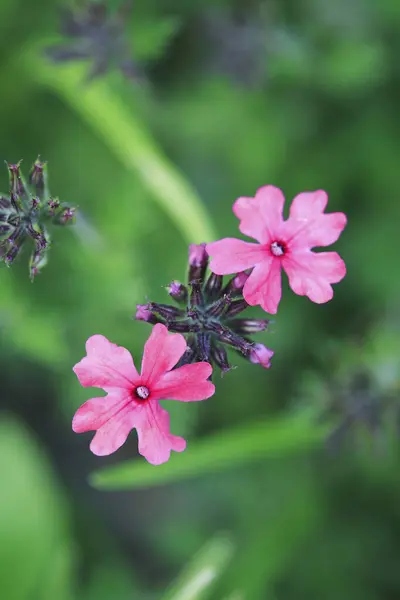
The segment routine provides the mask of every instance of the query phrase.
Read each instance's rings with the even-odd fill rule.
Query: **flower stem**
[[[104,142],[127,169],[136,173],[151,192],[154,198],[175,224],[188,243],[210,241],[216,238],[211,221],[201,200],[190,184],[178,170],[163,154],[134,110],[134,102],[129,107],[110,86],[106,78],[100,79],[88,84],[83,84],[84,72],[81,64],[61,65],[53,65],[38,57],[38,49],[33,47],[24,52],[22,59],[23,67],[36,82],[51,89],[86,121],[102,138]]]

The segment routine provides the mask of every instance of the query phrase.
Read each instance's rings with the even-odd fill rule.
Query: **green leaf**
[[[226,566],[232,557],[234,548],[232,541],[225,535],[219,535],[206,544],[193,559],[189,565],[184,570],[163,598],[163,600],[202,600],[208,597],[216,580],[223,572]]]
[[[34,78],[40,85],[47,86],[55,92],[70,106],[83,117],[86,122],[101,136],[104,142],[126,168],[139,176],[154,198],[171,219],[187,241],[193,243],[212,240],[216,238],[213,228],[203,204],[192,187],[164,155],[141,122],[140,117],[135,115],[133,103],[129,108],[111,87],[106,77],[84,85],[84,66],[75,64],[59,66],[47,63],[38,56],[37,47],[31,47],[23,54],[21,61],[28,78]]]
[[[261,459],[266,457],[279,456],[306,450],[320,443],[329,431],[330,426],[316,425],[313,417],[306,413],[299,415],[291,415],[245,425],[191,443],[184,454],[172,454],[168,462],[156,467],[149,465],[144,459],[128,461],[93,473],[90,479],[92,485],[97,488],[115,490],[149,487],[173,482],[190,477],[200,476],[207,473],[216,472]]]
[[[1,597],[10,600],[28,600],[32,598],[69,600],[71,581],[71,546],[66,527],[65,508],[47,461],[37,446],[29,431],[19,422],[9,416],[2,416],[0,423],[0,471],[1,483],[0,506],[0,529],[1,533],[0,564]]]

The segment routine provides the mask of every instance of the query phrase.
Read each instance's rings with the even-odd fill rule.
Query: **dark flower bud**
[[[191,285],[190,304],[192,306],[196,306],[200,307],[204,305],[204,297],[202,292],[202,288],[200,283],[196,281],[192,281],[190,285]]]
[[[176,307],[165,304],[151,302],[148,304],[148,308],[151,312],[156,313],[164,319],[168,320],[171,319],[175,319],[181,317],[185,315],[184,311]]]
[[[220,323],[210,323],[209,328],[216,336],[220,342],[230,345],[243,354],[248,355],[250,351],[253,346],[253,344],[240,336],[231,331],[228,327]]]
[[[186,333],[193,332],[194,330],[193,325],[187,320],[180,321],[176,320],[169,320],[168,323],[168,330],[175,333]]]
[[[244,299],[237,299],[239,300],[232,301],[228,308],[227,309],[225,314],[226,318],[235,316],[239,314],[247,309],[249,305],[247,303]]]
[[[40,161],[39,156],[32,167],[29,177],[29,183],[33,186],[35,190],[37,195],[41,198],[43,197],[45,188],[45,175],[44,171],[47,163]]]
[[[19,163],[14,164],[10,163],[6,163],[8,167],[9,172],[10,184],[10,195],[17,203],[21,198],[25,198],[27,195],[27,191],[21,175],[20,169],[21,161],[17,162]]]
[[[178,368],[186,364],[189,364],[195,361],[196,357],[195,346],[195,342],[194,337],[190,336],[187,340],[187,347],[184,353],[181,358],[178,362],[174,369]]]
[[[22,243],[19,239],[18,242],[14,242],[9,248],[3,259],[6,265],[10,266],[16,258],[20,251]]]
[[[169,284],[166,288],[169,294],[175,301],[179,303],[186,304],[188,296],[188,291],[185,285],[178,281],[174,280]]]
[[[189,249],[189,275],[188,279],[189,283],[196,281],[202,284],[207,267],[208,263],[208,255],[206,251],[206,243],[200,244],[190,244]]]
[[[11,208],[11,204],[8,198],[4,197],[5,196],[0,196],[0,210],[3,209],[9,209]]]
[[[243,335],[256,333],[261,332],[266,330],[270,321],[265,319],[232,319],[226,323],[232,330],[239,334]]]
[[[244,271],[238,273],[233,277],[229,280],[224,290],[224,293],[229,293],[232,297],[241,295],[244,285],[250,275]]]
[[[223,314],[225,310],[229,307],[232,302],[232,301],[229,295],[224,295],[224,296],[215,301],[210,307],[208,311],[208,314],[213,317],[217,317]]]
[[[221,370],[223,373],[227,372],[233,368],[228,361],[227,353],[224,347],[218,344],[213,344],[211,350],[211,355],[212,359]]]
[[[197,333],[197,343],[199,359],[201,361],[208,362],[210,361],[211,347],[211,338],[210,334],[206,333]]]
[[[0,241],[2,241],[8,239],[13,229],[12,225],[5,223],[0,223]]]
[[[205,285],[205,293],[208,300],[212,300],[219,296],[222,286],[223,280],[223,276],[211,273]]]

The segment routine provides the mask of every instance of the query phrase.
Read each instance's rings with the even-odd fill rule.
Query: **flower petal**
[[[235,202],[233,206],[233,211],[236,217],[240,220],[239,229],[243,234],[255,239],[261,243],[265,238],[265,226],[263,221],[260,216],[259,204],[256,198],[240,197]]]
[[[82,386],[86,387],[115,388],[131,389],[132,383],[138,380],[139,376],[133,362],[131,354],[124,348],[112,343],[102,335],[94,335],[87,340],[86,346],[87,356],[74,366],[73,369],[77,376]]]
[[[283,223],[284,223],[282,214],[285,201],[283,193],[279,188],[271,185],[267,185],[258,190],[255,197],[259,204],[260,215],[263,220],[266,233],[264,236],[263,243],[270,241],[280,235],[279,234]]]
[[[328,197],[325,191],[319,190],[314,192],[305,192],[297,195],[294,199],[291,206],[289,219],[285,224],[286,238],[292,248],[311,248],[317,246],[329,246],[338,239],[347,222],[346,214],[339,212],[335,213],[323,214],[328,201]]]
[[[186,447],[186,442],[183,438],[170,434],[170,420],[168,412],[159,405],[158,402],[150,402],[146,404],[141,424],[136,426],[138,435],[138,445],[139,453],[146,458],[148,462],[154,465],[158,465],[167,461],[170,457],[171,450],[182,452]]]
[[[345,263],[336,252],[315,253],[307,250],[289,256],[281,262],[283,267],[288,276],[291,289],[298,295],[304,295],[317,304],[324,303],[332,299],[333,293],[330,283],[336,283],[343,279],[346,273]]]
[[[133,427],[132,418],[135,412],[132,408],[131,404],[128,404],[124,407],[98,429],[90,444],[90,448],[93,453],[98,456],[103,456],[111,454],[120,448],[125,442],[129,434]]]
[[[215,391],[215,387],[208,379],[212,372],[212,368],[210,364],[206,362],[199,362],[197,363],[185,365],[167,373],[160,378],[156,386],[152,390],[152,398],[177,400],[186,402],[203,400],[212,396]]]
[[[93,398],[85,402],[76,412],[73,418],[72,424],[72,428],[75,433],[81,433],[98,429],[102,426],[125,406],[130,400],[130,396],[125,393],[111,393],[106,396]]]
[[[230,274],[248,269],[254,266],[265,259],[266,251],[258,244],[250,243],[234,238],[225,238],[221,240],[207,244],[207,251],[209,255],[213,257],[210,263],[210,268],[212,272],[219,275]]]
[[[267,312],[271,314],[276,314],[281,297],[281,265],[280,260],[268,255],[265,260],[254,268],[243,288],[243,295],[246,302],[252,306],[259,305]]]
[[[153,327],[152,332],[145,345],[142,362],[141,380],[144,385],[148,385],[151,389],[155,386],[159,378],[166,372],[174,367],[184,353],[187,347],[185,339],[180,333],[169,333],[166,327],[162,324],[157,324]]]

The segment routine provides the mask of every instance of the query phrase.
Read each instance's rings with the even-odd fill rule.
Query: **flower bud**
[[[33,186],[35,190],[37,195],[41,198],[43,197],[45,189],[45,177],[44,173],[46,162],[40,162],[39,156],[32,167],[29,177],[29,183]]]
[[[155,315],[154,316],[152,312],[149,308],[149,305],[147,304],[144,305],[138,304],[136,308],[137,308],[136,312],[135,319],[151,323],[151,324],[155,324],[159,322],[160,322]]]
[[[179,303],[186,304],[188,296],[188,291],[185,285],[178,281],[174,279],[166,288],[169,294],[175,301]]]
[[[261,364],[262,367],[268,369],[271,365],[270,360],[275,353],[262,344],[255,344],[252,348],[250,352],[249,358],[252,363],[257,364]]]
[[[189,244],[189,283],[196,281],[202,284],[208,263],[208,255],[206,251],[206,243],[200,244]]]
[[[213,344],[211,351],[211,356],[213,360],[223,373],[227,372],[233,368],[228,361],[227,353],[224,347],[218,344]]]
[[[265,319],[234,319],[227,321],[227,325],[235,332],[242,335],[246,335],[261,332],[266,330],[270,321]]]
[[[223,281],[223,276],[211,273],[205,285],[205,292],[208,300],[212,300],[218,296],[221,290]]]
[[[151,302],[147,305],[150,312],[156,313],[164,319],[168,320],[177,318],[185,315],[184,311],[176,307],[165,304]]]

